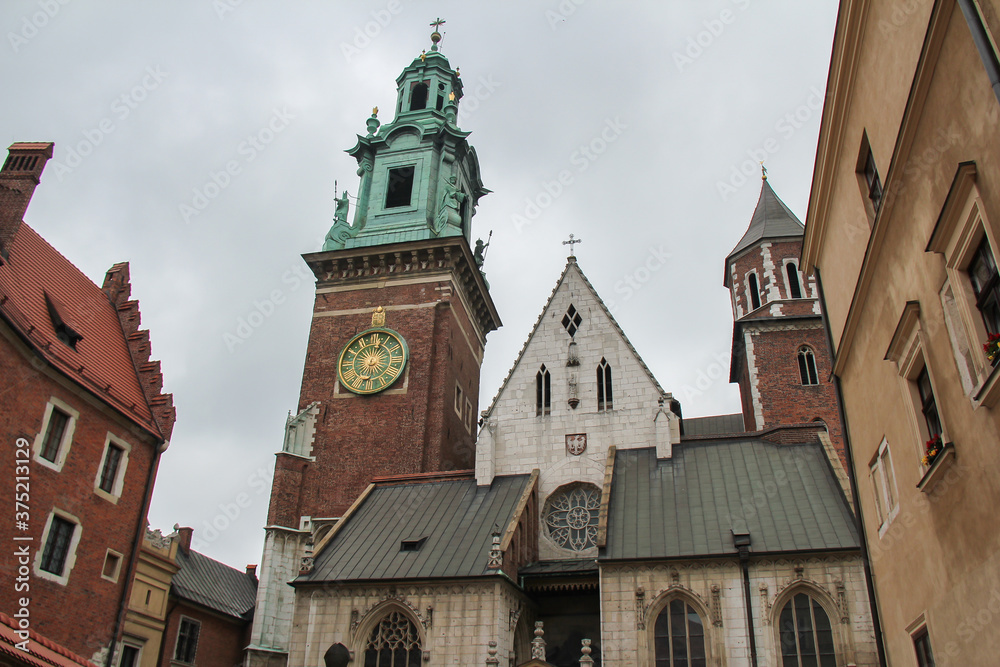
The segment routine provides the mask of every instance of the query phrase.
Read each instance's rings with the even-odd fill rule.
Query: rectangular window
[[[868,198],[871,203],[874,212],[877,213],[881,206],[883,193],[880,178],[875,163],[873,155],[869,147],[864,161],[863,172],[864,179],[868,189]]]
[[[106,453],[99,483],[99,488],[109,494],[113,492],[119,469],[124,452],[124,449],[114,443],[109,443]]]
[[[1000,334],[1000,278],[994,256],[988,243],[988,239],[984,237],[974,254],[968,272],[976,302],[976,306],[980,312],[988,334]]]
[[[463,392],[460,386],[456,385],[455,390],[455,397],[454,408],[456,413],[462,418],[463,412],[462,412],[464,403],[463,400]]]
[[[119,667],[139,667],[140,648],[126,644],[122,646],[121,656],[119,662]]]
[[[200,629],[200,622],[186,617],[181,617],[180,625],[175,648],[174,660],[185,663],[194,663],[197,647]]]
[[[887,442],[884,438],[870,466],[870,470],[874,496],[879,517],[881,534],[898,512],[897,490],[891,457]]]
[[[58,576],[63,576],[67,558],[70,548],[76,524],[57,515],[53,515],[40,565],[40,569]]]
[[[58,408],[53,407],[50,416],[47,428],[45,432],[41,453],[41,457],[53,463],[57,462],[60,448],[62,444],[67,426],[70,420],[70,416]]]
[[[411,205],[411,198],[414,179],[415,166],[408,166],[393,169],[389,169],[386,193],[385,208],[407,207]]]
[[[925,367],[921,371],[915,380],[917,387],[921,403],[921,408],[927,429],[928,437],[932,438],[936,435],[940,436],[943,430],[927,368]]]
[[[122,555],[109,549],[107,549],[105,561],[102,570],[102,577],[111,581],[117,582],[122,559]]]
[[[919,667],[934,667],[935,663],[933,657],[928,633],[925,626],[918,633],[913,635],[913,641]]]

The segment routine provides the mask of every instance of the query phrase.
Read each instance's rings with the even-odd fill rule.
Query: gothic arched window
[[[384,617],[372,631],[365,649],[364,660],[364,667],[421,667],[422,655],[419,635],[416,627],[403,612],[393,611]]]
[[[543,519],[550,537],[558,546],[575,551],[582,551],[595,546],[600,513],[601,491],[593,484],[577,484],[558,490],[549,497],[545,504]]]
[[[655,667],[703,667],[707,665],[704,624],[699,614],[682,599],[675,598],[664,607],[657,617],[654,628],[654,645]]]
[[[750,272],[747,279],[748,285],[748,289],[751,305],[751,311],[757,310],[761,305],[758,282],[756,273]]]
[[[806,346],[799,348],[797,356],[801,382],[802,385],[818,385],[818,374],[814,355],[811,349]]]
[[[786,264],[786,270],[788,281],[788,285],[790,298],[795,299],[802,298],[801,287],[798,275],[798,270],[796,265],[793,261]]]
[[[612,374],[611,367],[603,357],[597,368],[597,406],[598,411],[612,410],[613,406],[613,397]]]
[[[544,416],[550,414],[551,408],[551,377],[549,372],[543,364],[536,375],[536,416]]]
[[[798,593],[783,606],[779,619],[779,635],[782,667],[836,667],[837,664],[832,630],[828,616],[818,602],[806,593]]]

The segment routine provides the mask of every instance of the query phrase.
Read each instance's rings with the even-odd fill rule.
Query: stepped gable
[[[141,319],[138,301],[129,299],[131,290],[128,261],[113,265],[106,274],[102,289],[116,310],[140,384],[157,426],[165,439],[169,439],[176,417],[172,394],[162,394],[163,378],[159,360],[150,360],[151,348],[149,330],[139,330]]]
[[[0,315],[40,357],[150,433],[164,440],[169,439],[174,419],[173,397],[160,393],[162,382],[158,362],[150,362],[148,332],[138,331],[139,317],[137,302],[127,302],[129,290],[127,265],[116,265],[109,274],[112,289],[104,292],[26,223],[20,222],[12,238],[7,259],[0,267]]]

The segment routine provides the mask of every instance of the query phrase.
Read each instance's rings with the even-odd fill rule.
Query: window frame
[[[131,445],[108,431],[94,482],[94,493],[112,503],[116,504],[120,498],[123,490],[125,477],[131,452]],[[107,492],[101,485],[105,476],[105,470],[108,463],[108,458],[113,447],[122,450],[117,467],[111,490]]]
[[[138,640],[126,641],[121,642],[120,646],[118,658],[116,662],[117,667],[130,667],[124,663],[125,653],[126,649],[131,649],[135,651],[134,660],[131,664],[131,667],[141,667],[142,661],[142,653],[143,645],[137,642]]]
[[[880,538],[884,535],[899,512],[899,493],[890,451],[887,439],[884,436],[869,465],[870,479],[878,517],[880,522],[878,532]]]
[[[794,258],[789,258],[784,261],[785,274],[784,276],[789,300],[808,298],[805,293],[803,278],[799,266],[798,260]],[[793,284],[795,285],[798,296],[794,296],[792,288]],[[794,275],[794,283],[792,280]]]
[[[693,613],[697,615],[701,623],[704,660],[706,666],[713,664],[709,629],[711,625],[709,617],[699,605],[687,595],[674,593],[667,595],[651,612],[648,621],[651,658],[650,665],[656,667],[662,659],[657,654],[657,628],[660,618],[666,614],[670,626],[671,605],[676,602],[684,604],[685,634],[687,656],[686,661],[689,665],[692,660],[690,653],[691,643],[691,636],[689,630],[689,614]],[[672,667],[674,660],[674,655],[667,655],[664,659]],[[669,636],[671,646],[674,635],[671,631]]]
[[[610,412],[614,410],[614,404],[612,372],[612,367],[606,360],[603,356],[596,369],[597,379],[597,412]]]
[[[536,394],[536,417],[544,417],[551,415],[551,374],[544,364],[542,364],[535,376]]]
[[[801,345],[798,349],[796,355],[799,373],[800,385],[806,387],[817,386],[820,384],[819,380],[818,367],[816,363],[815,353],[809,345]]]
[[[870,229],[872,228],[883,203],[885,192],[867,133],[866,129],[862,134],[862,140],[855,169],[860,191],[863,197],[863,206],[867,215]]]
[[[183,664],[194,664],[197,656],[197,652],[200,641],[201,621],[191,617],[182,614],[179,620],[174,649],[172,653],[173,657],[171,661]],[[186,622],[196,629],[193,640],[193,649],[190,650],[190,660],[182,659],[187,656],[187,651],[183,657],[179,656],[179,650],[181,646],[182,633]],[[185,641],[190,642],[192,641],[189,636]]]
[[[120,576],[122,563],[123,563],[123,554],[120,553],[112,549],[108,548],[106,551],[105,558],[101,570],[101,578],[116,584]],[[109,557],[115,558],[116,562],[113,574],[109,576],[106,574],[106,570]]]
[[[419,158],[415,160],[412,157],[408,159],[403,159],[384,165],[384,179],[381,196],[382,209],[380,213],[384,215],[392,215],[403,212],[411,212],[418,207],[414,199],[419,200],[418,184],[421,182],[422,162]],[[392,177],[392,172],[408,168],[413,170],[409,201],[406,205],[388,206],[389,188]]]
[[[994,262],[998,261],[1000,244],[986,215],[985,207],[977,185],[977,168],[975,162],[965,162],[958,165],[954,178],[925,251],[939,254],[943,257],[947,279],[941,289],[940,297],[945,314],[945,322],[963,387],[974,409],[984,406],[993,407],[1000,403],[1000,364],[991,365],[983,348],[988,333],[983,315],[978,309],[971,278],[968,272],[978,248],[985,243],[992,253]]]
[[[838,616],[832,615],[828,604],[810,588],[797,587],[782,595],[783,599],[777,600],[773,608],[775,633],[777,639],[776,664],[783,664],[785,656],[782,639],[784,632],[782,627],[781,618],[787,608],[791,607],[793,627],[793,633],[796,639],[796,655],[797,661],[801,666],[802,658],[799,640],[801,635],[798,622],[798,611],[794,605],[797,598],[801,595],[807,596],[809,603],[808,607],[811,633],[815,650],[816,665],[820,664],[820,655],[818,643],[819,627],[816,621],[815,611],[817,607],[824,615],[830,630],[830,641],[832,646],[834,666],[840,664],[841,648],[839,644],[837,628],[833,619]]]
[[[748,314],[754,312],[766,304],[761,297],[760,286],[760,280],[755,269],[747,272],[745,279],[745,285],[747,297]],[[753,279],[753,288],[751,285],[751,276]]]
[[[76,516],[54,507],[48,515],[40,542],[41,547],[37,550],[33,569],[36,576],[66,586],[76,562],[77,549],[82,535],[82,526],[80,521]],[[52,527],[56,518],[74,525],[63,559],[62,574],[57,574],[42,568],[44,558],[51,534]]]
[[[36,462],[45,467],[60,473],[65,463],[71,449],[76,426],[80,413],[67,403],[52,395],[48,400],[44,409],[41,427],[35,438],[33,446],[33,457]],[[64,429],[56,455],[56,460],[52,461],[42,456],[46,438],[51,423],[52,413],[57,410],[68,417],[67,423]]]

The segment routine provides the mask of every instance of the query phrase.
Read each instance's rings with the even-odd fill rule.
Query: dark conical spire
[[[726,259],[730,259],[745,249],[765,239],[776,238],[798,237],[804,235],[804,225],[786,205],[775,194],[765,176],[763,176],[761,193],[749,226],[743,237]]]

